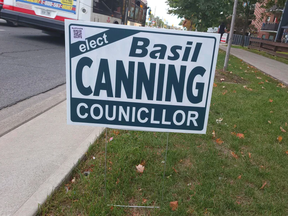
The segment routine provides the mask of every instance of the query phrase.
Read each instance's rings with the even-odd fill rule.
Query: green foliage
[[[208,27],[217,26],[232,14],[233,0],[220,0],[216,1],[210,0],[167,0],[167,2],[170,7],[169,13],[172,14],[177,15],[178,17],[187,19],[197,26],[197,30],[201,31],[205,30],[206,31]]]
[[[237,17],[235,23],[235,31],[239,34],[245,35],[248,32],[252,29],[255,27],[253,25],[249,25],[250,22],[255,19],[254,11],[255,9],[255,4],[256,4],[258,0],[240,0],[238,1],[237,10]]]

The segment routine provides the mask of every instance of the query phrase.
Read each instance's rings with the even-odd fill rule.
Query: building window
[[[262,36],[262,39],[265,39],[266,35],[264,33]]]
[[[269,40],[273,40],[274,38],[273,34],[272,36],[271,34],[269,37]]]
[[[271,17],[269,16],[268,16],[266,21],[267,23],[270,22]]]
[[[275,16],[273,20],[273,23],[277,23],[277,17]]]

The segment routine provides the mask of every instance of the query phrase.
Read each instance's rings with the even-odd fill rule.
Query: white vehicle
[[[24,25],[30,26],[47,31],[53,31],[64,32],[64,19],[70,19],[88,21],[102,22],[106,23],[123,24],[141,26],[145,26],[147,7],[147,0],[5,0],[1,12],[1,18]]]

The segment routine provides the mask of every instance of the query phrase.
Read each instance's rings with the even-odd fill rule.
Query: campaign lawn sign
[[[220,34],[214,34],[140,27],[135,27],[112,24],[69,20],[65,20],[66,71],[67,99],[67,118],[68,124],[77,124],[101,126],[118,129],[165,132],[190,133],[202,134],[206,133],[210,105],[216,66],[220,39]]]

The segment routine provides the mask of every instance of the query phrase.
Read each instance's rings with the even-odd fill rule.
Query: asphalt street
[[[65,49],[64,38],[49,35],[42,33],[42,31],[26,27],[11,27],[7,26],[5,21],[0,19],[0,110],[5,107],[12,106],[18,102],[47,91],[65,83]]]

